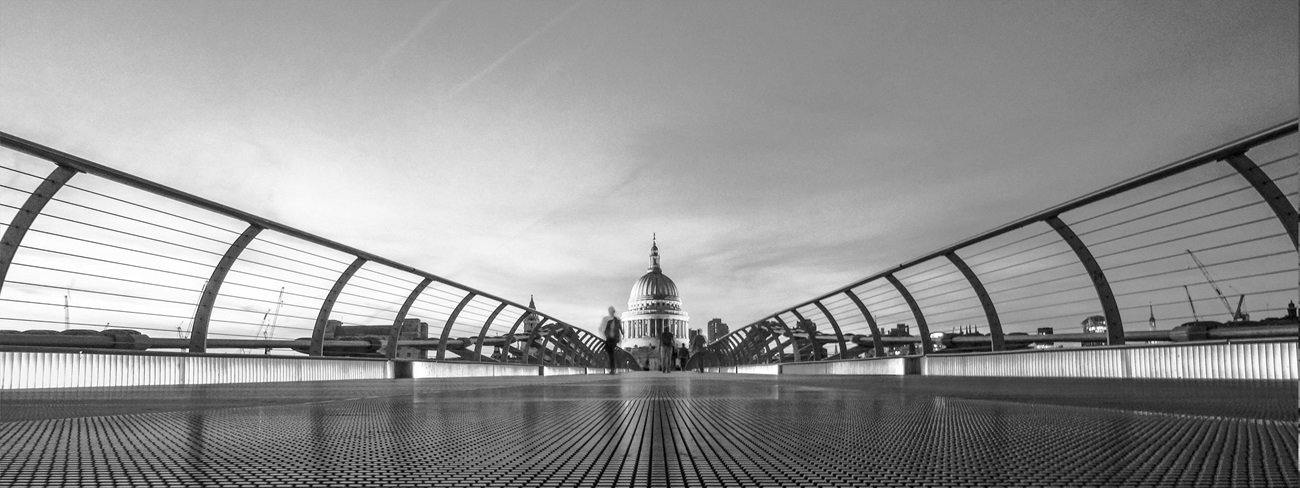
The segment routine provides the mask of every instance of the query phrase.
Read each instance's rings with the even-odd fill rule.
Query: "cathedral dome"
[[[674,282],[659,270],[655,270],[647,273],[638,279],[632,288],[629,297],[629,301],[654,300],[678,300],[678,291]]]
[[[661,300],[678,301],[679,297],[677,287],[671,279],[662,273],[657,243],[652,241],[652,245],[647,273],[638,279],[632,288],[629,297],[629,303],[648,300]]]
[[[650,351],[657,347],[660,333],[664,331],[672,332],[678,345],[685,344],[689,336],[689,314],[682,310],[682,303],[676,283],[662,272],[657,244],[652,238],[649,266],[644,273],[634,284],[629,295],[628,310],[622,314],[626,340],[620,343],[625,349],[638,351],[638,363],[648,364]]]

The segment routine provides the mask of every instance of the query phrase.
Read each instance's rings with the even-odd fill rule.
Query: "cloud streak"
[[[451,0],[444,0],[430,10],[408,34],[401,40],[393,45],[380,60],[372,71],[379,71],[387,68],[387,67],[394,57],[402,51],[432,24],[441,14],[447,6],[451,4]]]
[[[570,6],[508,50],[485,68],[456,86],[443,99],[453,98],[484,77],[494,71],[508,60],[516,53],[550,30],[557,24],[569,16],[585,0],[580,0]]]

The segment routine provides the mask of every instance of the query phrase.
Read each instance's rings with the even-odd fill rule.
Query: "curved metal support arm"
[[[191,328],[189,352],[196,353],[205,353],[211,314],[221,287],[227,274],[244,249],[250,244],[263,229],[255,223],[251,225],[233,242],[214,269],[209,279],[205,285],[193,318]]]
[[[358,257],[338,278],[323,302],[314,327],[309,348],[309,356],[322,356],[324,347],[324,335],[328,320],[338,296],[349,280],[362,266],[366,262],[365,258]]]
[[[1045,220],[1072,249],[1086,270],[1093,283],[1105,317],[1107,322],[1107,337],[1109,345],[1124,345],[1125,341],[1122,319],[1115,298],[1102,269],[1081,239],[1057,216],[1051,216]]]
[[[921,337],[923,355],[930,354],[934,352],[932,341],[927,323],[918,304],[912,296],[899,280],[891,273],[884,276],[895,288],[904,299],[911,310],[917,323],[917,327]]]
[[[483,344],[483,339],[486,338],[487,331],[495,319],[507,304],[503,302],[501,302],[488,317],[484,323],[478,335],[479,340],[476,344],[474,351],[474,361],[482,361],[481,351]]]
[[[1300,247],[1300,238],[1297,234],[1297,228],[1300,224],[1297,220],[1297,212],[1285,195],[1271,178],[1266,174],[1249,158],[1243,154],[1237,154],[1227,158],[1226,161],[1234,168],[1255,188],[1262,198],[1272,209],[1291,240],[1293,247]]]
[[[778,346],[777,351],[778,351],[777,358],[779,363],[783,363],[783,353],[784,345],[782,345],[780,340],[781,334],[774,334],[775,340]],[[777,315],[772,317],[787,331],[792,332],[794,331]],[[793,341],[793,334],[790,343],[793,344],[794,354],[794,362],[799,362],[798,346],[796,342]],[[763,344],[766,346],[766,342]]]
[[[881,339],[881,334],[877,324],[874,318],[867,308],[855,293],[850,290],[845,290],[845,293],[852,301],[856,305],[868,324],[873,342],[874,357],[881,357],[885,355]]]
[[[27,231],[40,214],[44,207],[77,171],[70,167],[61,165],[56,167],[46,179],[31,193],[26,201],[14,216],[0,241],[0,288],[4,285],[8,271]]]
[[[964,276],[976,294],[986,315],[991,338],[991,350],[996,351],[1001,351],[1005,349],[1004,335],[1000,321],[993,302],[978,277],[955,252],[950,252],[944,255]]]
[[[464,308],[476,295],[474,292],[467,292],[466,296],[460,301],[446,322],[440,336],[440,344],[437,352],[436,359],[441,360],[445,358],[446,344],[449,338],[450,331],[458,316]]]
[[[823,314],[831,325],[836,335],[839,346],[839,354],[842,355],[847,349],[847,345],[843,334],[835,318],[830,313],[826,307],[822,304],[820,300],[818,300],[813,303]]]
[[[525,331],[529,336],[522,350],[523,352],[523,364],[530,364],[531,360],[533,345],[538,337],[538,330],[546,324],[547,320],[546,318],[542,318],[536,325],[529,330]]]
[[[431,283],[434,279],[426,277],[415,287],[406,299],[395,317],[391,331],[385,354],[390,361],[396,357],[397,346],[406,317],[415,300]]]
[[[530,316],[531,311],[525,309],[523,314],[520,315],[509,330],[506,335],[509,339],[507,346],[503,353],[503,362],[509,362],[510,351],[513,349],[517,350],[514,346],[514,336],[519,326],[526,318]]]

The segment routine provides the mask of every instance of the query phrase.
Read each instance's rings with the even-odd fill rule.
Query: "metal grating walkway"
[[[849,377],[770,377],[692,374],[635,373],[617,376],[332,382],[0,392],[0,486],[1039,486],[1297,486],[1297,406],[1294,383],[1147,382],[1143,381]]]

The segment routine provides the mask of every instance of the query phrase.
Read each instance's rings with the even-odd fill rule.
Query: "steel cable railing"
[[[763,362],[769,359],[744,340],[782,319],[789,330],[796,314],[816,323],[815,340],[825,342],[831,319],[859,345],[871,326],[859,306],[845,299],[852,292],[882,333],[895,323],[923,324],[937,339],[946,328],[979,326],[988,345],[993,337],[1013,333],[1033,333],[1041,327],[1061,327],[1061,320],[1095,314],[1113,325],[1101,340],[1123,342],[1124,328],[1145,329],[1148,312],[1167,323],[1196,317],[1175,308],[1226,302],[1226,297],[1192,296],[1214,274],[1213,287],[1259,303],[1251,313],[1261,316],[1283,311],[1287,298],[1294,299],[1296,263],[1294,200],[1297,156],[1294,149],[1296,123],[1292,121],[1160,168],[1005,225],[739,327],[716,345],[719,353],[756,355],[744,360]],[[769,337],[764,344],[775,348],[786,339]],[[788,346],[778,361],[796,359]],[[1227,317],[1220,308],[1202,316]],[[1236,325],[1256,323],[1240,320],[1231,309]],[[1171,295],[1186,290],[1188,295],[1180,300]],[[901,340],[923,342],[916,336]]]
[[[440,345],[450,359],[481,352],[486,361],[506,360],[527,361],[519,354],[532,354],[532,362],[574,364],[593,361],[592,346],[601,341],[539,311],[542,328],[523,320],[530,312],[526,307],[407,266],[2,133],[0,145],[12,151],[0,169],[9,176],[0,180],[0,229],[22,240],[17,252],[5,257],[0,276],[0,302],[6,303],[0,322],[23,328],[116,328],[178,336],[202,347],[206,337],[249,339],[311,336],[310,354],[320,354],[324,345],[322,326],[342,322],[347,334],[394,329],[395,324],[409,318],[422,323],[418,349],[436,350],[441,336],[450,340]],[[22,213],[38,215],[31,225],[12,226]],[[284,340],[282,348],[301,347],[303,341]],[[510,333],[534,339],[490,338]],[[61,177],[55,168],[72,169]]]

